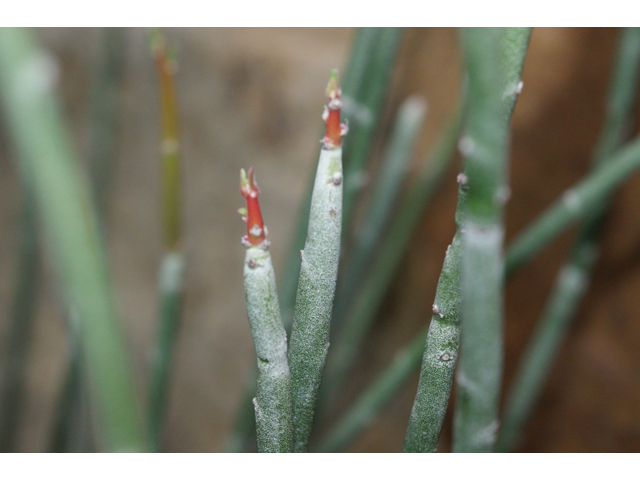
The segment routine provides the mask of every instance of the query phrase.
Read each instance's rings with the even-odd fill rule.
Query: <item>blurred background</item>
[[[176,82],[183,167],[183,246],[186,253],[185,306],[176,346],[163,449],[170,452],[222,452],[256,360],[246,315],[242,277],[244,249],[239,243],[245,227],[235,210],[244,204],[239,191],[239,169],[254,165],[277,278],[282,271],[309,176],[315,168],[319,149],[324,91],[330,69],[346,65],[356,29],[166,29],[164,33],[177,58]],[[640,451],[640,296],[640,178],[632,176],[617,193],[605,223],[601,257],[584,302],[557,359],[519,450],[545,452]],[[618,29],[534,29],[523,73],[524,88],[513,116],[510,176],[512,195],[507,207],[507,243],[589,170],[589,159],[602,124],[605,95],[613,65],[619,33]],[[158,267],[164,251],[161,236],[159,148],[161,135],[157,77],[145,29],[122,29],[122,71],[117,90],[117,115],[104,228],[112,282],[141,402],[146,397],[149,360],[156,336]],[[459,163],[455,158],[422,220],[336,408],[340,413],[431,318],[431,306],[446,247],[453,237]],[[423,28],[404,31],[373,147],[374,169],[400,103],[414,93],[428,101],[428,112],[413,154],[409,181],[422,164],[459,99],[461,69],[456,29]],[[42,241],[43,256],[37,276],[38,290],[15,451],[48,451],[57,403],[68,366],[70,344],[66,311]],[[90,151],[92,80],[105,48],[106,31],[99,29],[38,29],[40,43],[59,60],[58,94],[78,158],[84,162]],[[572,228],[509,281],[506,291],[505,388],[509,384],[576,230]],[[16,286],[18,233],[21,220],[21,195],[16,156],[4,115],[0,114],[0,362],[7,362],[10,311]],[[418,379],[418,371],[347,451],[355,452],[399,452],[402,445]],[[442,433],[439,451],[450,450],[450,414]]]

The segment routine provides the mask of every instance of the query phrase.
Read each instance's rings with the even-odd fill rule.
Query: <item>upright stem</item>
[[[287,336],[281,318],[274,273],[264,226],[258,202],[259,191],[251,168],[248,175],[241,169],[241,192],[247,199],[247,208],[242,218],[247,222],[247,234],[242,240],[243,245],[247,248],[244,266],[244,281],[249,323],[256,351],[258,371],[256,396],[253,400],[257,431],[258,452],[278,452],[285,453],[293,451],[293,413],[291,379],[287,355]]]
[[[551,365],[586,292],[591,272],[597,260],[602,218],[608,207],[609,201],[605,201],[584,219],[579,235],[567,260],[560,270],[533,338],[525,353],[507,400],[497,446],[497,451],[509,451],[515,447],[521,435],[522,430],[536,403]],[[640,74],[640,28],[627,28],[622,31],[617,62],[610,85],[604,125],[592,158],[593,168],[599,168],[623,142],[628,134],[632,111],[636,103],[638,78]]]
[[[160,451],[166,413],[166,408],[174,349],[179,326],[183,300],[183,282],[185,263],[184,256],[181,250],[181,179],[179,145],[179,121],[175,83],[176,61],[169,55],[164,37],[159,30],[153,30],[151,34],[152,47],[157,69],[160,88],[160,109],[162,121],[162,141],[161,145],[162,167],[162,206],[165,253],[160,270],[159,279],[159,332],[152,367],[149,398],[149,429],[151,445],[154,451]]]
[[[50,245],[56,269],[70,303],[77,308],[81,324],[80,328],[93,397],[102,427],[102,448],[109,450],[143,450],[144,446],[134,389],[122,335],[113,304],[106,265],[105,251],[98,232],[95,208],[90,201],[70,146],[64,124],[52,91],[57,66],[52,58],[37,48],[30,32],[25,29],[0,29],[0,88],[5,111],[20,154],[22,172],[33,185],[37,203],[46,228],[46,239]]]
[[[323,116],[327,127],[320,155],[312,198],[308,234],[304,250],[300,252],[302,259],[291,338],[290,362],[294,408],[294,452],[307,452],[317,398],[329,344],[329,330],[336,284],[340,251],[340,238],[342,223],[342,157],[341,138],[346,132],[346,126],[340,124],[340,89],[337,83],[337,75],[335,71],[331,75],[327,91],[330,100]]]
[[[122,28],[103,28],[102,33],[102,46],[93,78],[91,98],[91,139],[89,153],[89,174],[93,196],[96,207],[100,231],[104,233],[106,229],[107,208],[111,179],[112,164],[115,156],[119,85],[123,71],[124,34]],[[91,452],[94,442],[88,398],[88,387],[86,378],[80,378],[87,373],[83,366],[82,344],[80,338],[72,338],[71,345],[70,363],[58,404],[57,418],[52,440],[53,452],[71,451],[76,452]],[[70,330],[73,337],[79,335],[76,314],[71,306],[67,319],[72,325]]]
[[[508,187],[506,181],[506,149],[509,112],[502,102],[503,96],[513,89],[514,97],[517,91],[504,76],[501,70],[501,46],[504,42],[504,32],[498,29],[465,29],[462,34],[469,81],[469,115],[466,135],[461,139],[461,149],[465,158],[465,175],[462,188],[467,188],[466,211],[461,228],[463,248],[461,288],[462,314],[462,334],[454,426],[454,452],[492,452],[498,427],[498,414],[502,371],[503,325],[503,288],[504,262],[502,254],[504,233],[502,222],[503,207],[508,197]]]

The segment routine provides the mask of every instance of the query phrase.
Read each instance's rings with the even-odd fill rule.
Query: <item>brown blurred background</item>
[[[178,57],[177,81],[184,174],[185,248],[187,252],[186,306],[178,343],[164,449],[181,452],[214,452],[222,449],[255,359],[246,314],[242,281],[243,225],[235,210],[242,202],[238,187],[238,168],[255,165],[277,273],[281,271],[309,173],[315,165],[328,70],[345,64],[355,31],[350,29],[169,29],[165,32]],[[640,216],[638,212],[640,178],[632,177],[617,194],[606,224],[601,258],[587,296],[559,356],[522,443],[521,450],[541,452],[640,451],[640,295]],[[589,157],[601,126],[605,94],[619,36],[617,29],[534,29],[523,75],[524,86],[512,123],[511,198],[507,208],[507,243],[588,170]],[[146,391],[147,364],[155,333],[157,271],[162,253],[160,237],[158,85],[144,29],[124,30],[126,53],[119,103],[116,151],[106,230],[116,296],[142,399]],[[444,254],[454,232],[457,163],[452,165],[408,252],[342,400],[345,405],[386,366],[393,356],[431,317],[431,305]],[[414,93],[428,100],[429,111],[415,155],[415,168],[421,164],[458,99],[460,67],[455,29],[408,29],[405,35],[378,139],[381,144],[400,101]],[[26,402],[20,421],[19,451],[42,451],[48,449],[55,403],[67,365],[68,342],[66,320],[51,269],[46,264],[39,280],[40,293],[28,367]],[[60,96],[80,159],[87,155],[90,84],[103,33],[93,29],[38,30],[42,43],[60,59]],[[507,286],[505,383],[508,387],[573,235],[570,230],[519,273]],[[9,311],[15,284],[17,229],[20,218],[20,191],[3,119],[0,140],[0,360],[4,360]],[[417,371],[409,384],[352,446],[352,451],[400,452],[417,383]],[[450,418],[446,420],[439,450],[449,450]]]

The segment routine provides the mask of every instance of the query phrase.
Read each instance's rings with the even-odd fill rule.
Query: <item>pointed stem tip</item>
[[[342,106],[341,95],[341,91],[338,80],[338,73],[336,69],[333,69],[330,74],[329,81],[326,90],[326,94],[329,98],[329,102],[326,106],[322,117],[326,125],[326,132],[325,136],[322,140],[323,148],[328,149],[341,147],[342,141],[342,136],[346,135],[348,128],[346,123],[340,124],[340,110]]]
[[[240,169],[240,189],[241,193],[247,200],[247,208],[238,210],[247,224],[247,234],[242,238],[242,242],[246,247],[263,245],[268,246],[266,242],[266,229],[264,225],[258,199],[259,189],[255,181],[254,172],[254,168],[250,167],[248,175],[244,169]]]

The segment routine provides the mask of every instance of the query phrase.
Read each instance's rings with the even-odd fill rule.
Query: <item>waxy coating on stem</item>
[[[329,102],[325,107],[322,117],[326,125],[326,132],[324,137],[321,142],[324,149],[332,149],[341,147],[342,143],[342,137],[348,133],[348,123],[340,123],[340,118],[342,103],[341,98],[341,89],[338,82],[338,78],[337,69],[331,71],[329,82],[327,86],[326,93],[329,98]]]
[[[339,90],[335,70],[331,76],[327,91],[330,97],[327,119],[327,136],[323,139],[312,196],[309,219],[308,233],[302,254],[299,280],[290,343],[289,358],[294,407],[294,452],[306,452],[312,428],[318,394],[329,344],[329,333],[340,253],[340,243],[342,223],[342,148],[338,141],[345,132],[336,130],[335,126],[340,126],[338,118],[331,116],[331,112],[339,114]]]
[[[247,235],[243,236],[241,242],[246,247],[255,246],[259,246],[265,249],[269,248],[269,243],[266,239],[267,230],[264,225],[258,199],[259,189],[255,181],[254,172],[254,168],[250,167],[248,175],[244,169],[240,169],[241,183],[240,192],[247,200],[247,209],[241,208],[237,211],[242,215],[243,221],[247,222]]]

